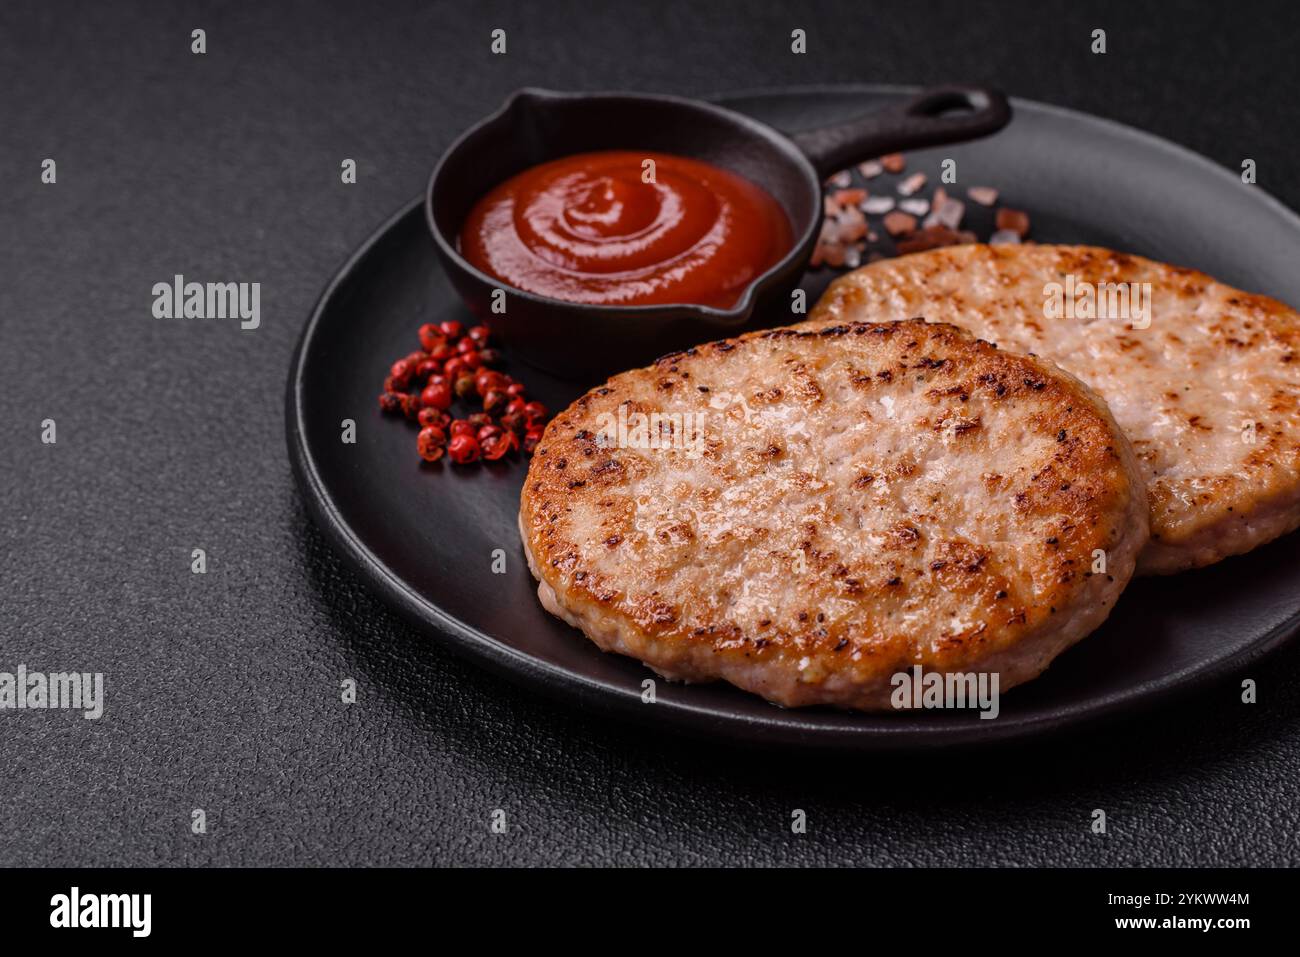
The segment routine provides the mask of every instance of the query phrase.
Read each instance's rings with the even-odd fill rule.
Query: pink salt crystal
[[[897,189],[900,194],[904,196],[911,196],[923,187],[928,179],[923,172],[916,172],[905,179],[898,184]]]
[[[998,209],[995,215],[995,225],[998,230],[1009,230],[1014,232],[1022,238],[1026,236],[1030,227],[1030,223],[1028,215],[1022,211],[1003,207]]]
[[[935,208],[935,212],[941,224],[955,230],[960,224],[964,215],[965,205],[962,201],[954,199],[948,199],[944,204]]]
[[[847,207],[838,219],[839,226],[838,239],[842,242],[854,242],[860,239],[865,235],[867,228],[866,220],[863,214],[854,207]]]
[[[894,211],[885,216],[883,222],[886,230],[892,237],[910,233],[915,230],[917,221],[915,217],[899,211]]]

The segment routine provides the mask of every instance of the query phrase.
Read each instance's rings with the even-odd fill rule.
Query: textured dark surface
[[[306,521],[285,461],[281,399],[290,352],[302,321],[335,267],[387,214],[420,190],[434,156],[460,130],[520,85],[614,86],[696,93],[811,82],[984,82],[1149,129],[1236,169],[1245,156],[1258,161],[1260,185],[1296,208],[1300,185],[1293,177],[1296,10],[1236,4],[1221,17],[1190,3],[1137,20],[1120,5],[1028,4],[1020,14],[857,2],[789,9],[743,4],[414,5],[120,6],[5,4],[0,10],[0,79],[5,83],[0,317],[0,668],[105,671],[108,712],[98,723],[63,712],[0,712],[0,864],[536,863],[1212,864],[1293,863],[1300,859],[1300,647],[1293,645],[1254,670],[1261,703],[1241,706],[1234,680],[1170,709],[1090,734],[986,753],[847,761],[751,754],[630,729],[531,696],[456,660],[401,624],[350,577]],[[262,282],[262,329],[152,319],[150,286],[179,272],[201,279]],[[360,684],[358,705],[340,705],[337,683],[350,675]],[[507,28],[509,54],[488,56],[487,32]],[[809,56],[787,52],[792,27],[809,30]],[[190,548],[208,549],[208,575],[190,574]],[[338,183],[343,157],[359,160],[358,185]],[[1093,27],[1109,30],[1105,57],[1087,52]],[[1109,837],[1088,833],[1093,808],[1107,810]],[[58,184],[40,185],[40,160],[58,159]],[[208,54],[189,54],[192,28],[208,30]],[[190,809],[207,809],[208,834],[190,834]],[[58,445],[40,444],[40,421],[58,420]],[[808,834],[789,833],[793,808],[808,811]],[[509,834],[489,832],[492,809],[507,811]]]

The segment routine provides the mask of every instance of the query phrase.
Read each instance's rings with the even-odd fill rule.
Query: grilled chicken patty
[[[808,320],[823,324],[937,315],[1007,349],[1047,357],[1092,386],[1106,401],[1139,458],[1151,505],[1151,540],[1139,559],[1139,573],[1169,573],[1209,564],[1249,550],[1300,526],[1300,313],[1272,299],[1235,290],[1199,272],[1095,247],[966,245],[878,262],[835,281]]]
[[[529,468],[521,503],[521,537],[545,607],[586,634],[600,648],[636,657],[667,678],[694,681],[725,680],[785,706],[824,704],[863,710],[889,709],[892,677],[920,665],[926,673],[997,672],[1001,690],[1037,676],[1056,655],[1102,623],[1130,576],[1147,535],[1147,503],[1131,450],[1104,406],[1085,386],[1048,363],[999,350],[952,326],[913,320],[885,324],[847,323],[815,331],[799,325],[708,344],[619,375],[583,396],[549,424]]]

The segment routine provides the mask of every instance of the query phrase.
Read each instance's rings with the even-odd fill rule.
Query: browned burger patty
[[[1275,300],[1234,289],[1199,272],[1091,246],[958,246],[879,262],[837,279],[810,316],[810,322],[830,324],[925,315],[942,317],[1006,349],[1044,356],[1085,381],[1103,397],[1135,449],[1151,501],[1151,540],[1138,561],[1141,573],[1168,573],[1209,564],[1251,549],[1300,526],[1300,314]],[[1049,318],[1045,305],[1056,293],[1052,283],[1075,290],[1072,314]],[[1100,304],[1104,288],[1108,316],[1084,308],[1086,290]],[[1130,295],[1138,288],[1149,311],[1139,317]],[[1119,287],[1129,296],[1128,309],[1109,292]]]
[[[1147,540],[1147,504],[1130,448],[1103,405],[1084,385],[1047,363],[1004,352],[952,326],[913,320],[886,324],[849,323],[816,331],[794,326],[705,345],[620,375],[582,397],[550,423],[529,469],[521,501],[520,532],[543,604],[605,649],[636,657],[666,677],[689,681],[725,680],[787,706],[822,704],[859,709],[889,709],[892,677],[919,664],[926,672],[997,672],[1001,690],[1037,676],[1055,656],[1102,623],[1133,571],[1136,555]]]

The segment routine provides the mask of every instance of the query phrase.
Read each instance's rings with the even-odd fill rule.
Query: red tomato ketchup
[[[707,163],[675,155],[629,151],[599,151],[569,156],[528,169],[497,186],[474,206],[461,232],[461,252],[473,266],[509,285],[533,293],[572,302],[607,305],[694,304],[728,308],[736,303],[749,283],[781,259],[792,246],[792,228],[782,208],[770,194],[747,179]],[[653,183],[649,179],[647,159],[653,161]]]

